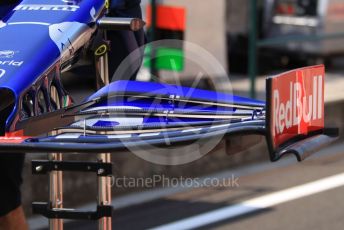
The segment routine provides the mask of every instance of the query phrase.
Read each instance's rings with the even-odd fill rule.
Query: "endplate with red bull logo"
[[[296,143],[300,146],[300,143],[304,143],[303,149],[311,150],[310,147],[314,148],[318,147],[315,137],[323,139],[319,143],[325,144],[324,139],[332,140],[330,135],[325,135],[326,131],[324,123],[324,90],[325,68],[322,64],[298,69],[281,74],[273,77],[267,78],[267,100],[266,104],[267,110],[266,124],[268,145],[270,150],[271,160],[276,161],[283,155],[290,152],[296,154],[297,158],[301,161],[305,154],[292,148]],[[312,137],[312,144],[304,140]]]

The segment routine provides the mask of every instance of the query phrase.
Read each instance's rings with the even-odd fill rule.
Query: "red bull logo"
[[[271,89],[270,108],[270,128],[275,146],[279,145],[298,135],[306,135],[310,132],[319,130],[324,127],[324,66],[313,66],[285,73],[270,79],[272,81],[270,91]]]
[[[302,96],[302,84],[299,82],[289,83],[289,99],[284,103],[280,101],[280,91],[276,89],[273,93],[274,109],[275,107],[274,114],[275,127],[274,131],[279,134],[279,133],[283,133],[285,129],[289,129],[293,126],[298,126],[301,122],[308,123],[311,121],[315,121],[323,117],[323,76],[314,76],[313,81],[312,94]]]

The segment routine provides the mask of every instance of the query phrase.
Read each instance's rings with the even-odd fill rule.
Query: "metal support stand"
[[[51,154],[50,160],[38,160],[32,161],[32,170],[33,174],[38,174],[40,175],[49,173],[50,177],[50,195],[49,202],[33,202],[32,206],[33,208],[33,213],[40,214],[48,218],[49,220],[50,229],[57,230],[63,230],[63,219],[84,220],[97,220],[104,219],[105,223],[100,226],[108,226],[99,228],[101,229],[112,229],[108,227],[111,226],[112,208],[110,204],[111,198],[110,175],[112,175],[112,166],[109,156],[106,154],[101,156],[101,161],[95,162],[84,162],[62,161],[62,154]],[[97,174],[98,178],[98,203],[96,211],[80,211],[73,209],[69,209],[63,208],[62,189],[62,175],[63,171],[82,172],[93,172]],[[102,163],[106,161],[109,163]]]
[[[111,183],[111,177],[112,172],[111,155],[110,153],[102,153],[97,156],[97,162],[77,162],[63,161],[62,153],[49,154],[49,161],[32,161],[32,168],[33,174],[44,174],[49,173],[50,178],[49,187],[49,202],[32,202],[33,212],[49,218],[49,226],[50,230],[63,230],[63,219],[99,220],[98,229],[101,230],[112,230]],[[71,171],[96,172],[98,177],[97,182],[98,198],[97,196],[98,203],[96,211],[80,211],[73,209],[69,209],[63,208],[63,171]],[[95,52],[96,60],[96,69],[97,87],[100,88],[105,85],[109,84],[107,47],[104,43],[99,45]]]
[[[57,209],[63,209],[63,172],[61,171],[51,171],[49,174],[49,201],[52,210]],[[63,230],[63,219],[49,219],[49,226],[50,230]],[[60,153],[52,153],[54,154],[49,154],[49,160],[52,161],[62,161],[62,154]]]
[[[97,87],[97,89],[99,89],[109,84],[109,75],[107,65],[108,67],[108,55],[106,54],[100,57],[99,58],[96,64],[97,66],[96,75],[97,83],[96,81]],[[106,63],[106,68],[104,68],[104,66]]]
[[[98,177],[98,205],[101,206],[106,206],[111,205],[111,198],[112,200],[111,193],[111,177],[107,176],[102,176],[104,177]],[[99,220],[98,230],[111,230],[112,228],[112,217],[104,217]],[[102,163],[111,163],[111,154],[107,153],[105,154],[99,154],[98,157],[98,161]],[[98,174],[100,173],[102,172],[98,172]],[[98,169],[101,170],[103,169]]]
[[[96,82],[97,90],[109,84],[109,80],[108,57],[108,50],[109,48],[107,43],[106,42],[107,37],[106,32],[107,31],[102,31],[101,34],[101,39],[98,40],[97,45],[94,49],[95,60],[96,72]]]
[[[107,176],[108,177],[98,177],[98,204],[99,206],[104,205],[111,205],[111,178]],[[108,53],[106,52],[100,57],[99,57],[97,65],[99,66],[99,71],[100,71],[99,75],[100,79],[104,85],[108,85],[109,83],[108,59]],[[99,229],[102,230],[111,230],[112,228],[112,217],[104,217],[99,220]],[[98,154],[98,161],[104,163],[111,163],[111,154],[109,153]],[[106,40],[106,33],[104,30],[104,37]],[[100,85],[97,84],[97,87],[100,87]]]

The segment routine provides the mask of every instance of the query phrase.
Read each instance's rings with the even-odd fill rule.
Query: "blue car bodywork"
[[[104,14],[105,1],[71,1],[53,0],[47,5],[45,0],[24,0],[10,12],[0,23],[0,68],[1,72],[0,85],[0,94],[10,98],[12,109],[5,122],[5,132],[12,132],[18,131],[17,123],[23,120],[56,110],[63,105],[70,105],[70,101],[66,103],[66,93],[60,81],[60,71],[69,66],[77,54],[90,46],[90,42],[96,31],[95,21]],[[132,91],[138,94],[150,92],[155,93],[159,90],[161,94],[177,94],[188,95],[191,89],[150,83],[130,82],[118,82],[100,90],[88,99],[91,100],[105,92]],[[218,100],[223,103],[230,103],[234,101],[239,104],[249,104],[264,108],[264,102],[213,92],[197,90],[193,90],[192,99],[213,101]],[[52,86],[57,89],[59,97],[59,104],[50,99]],[[166,89],[173,89],[170,93]]]
[[[6,127],[6,132],[12,132],[16,130],[15,123],[20,120],[39,115],[46,112],[50,112],[56,109],[56,105],[51,105],[50,95],[51,85],[57,89],[59,95],[60,103],[64,104],[66,94],[60,81],[60,73],[64,68],[69,66],[73,60],[81,51],[89,46],[89,43],[96,29],[95,21],[104,14],[105,1],[73,1],[51,0],[48,5],[46,0],[24,0],[5,16],[0,22],[0,95],[6,96],[11,105],[10,114],[4,114],[7,118],[5,122],[1,125]],[[43,96],[45,101],[45,105],[38,105],[38,98],[40,91]],[[25,103],[33,103],[33,106],[25,105]],[[26,102],[22,102],[25,98]]]

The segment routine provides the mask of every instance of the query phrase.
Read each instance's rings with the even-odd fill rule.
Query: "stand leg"
[[[97,88],[99,89],[103,87],[104,86],[109,84],[109,75],[107,65],[108,67],[108,58],[107,54],[105,54],[101,57],[100,57],[98,62],[99,64],[98,70],[97,76],[98,74],[97,81]]]
[[[107,176],[108,177],[98,177],[98,205],[111,205],[111,177]],[[108,60],[108,56],[107,51],[103,56],[99,57],[99,58],[96,64],[97,66],[97,85],[98,89],[104,86],[109,84]],[[99,220],[99,230],[112,230],[112,217],[104,217]],[[105,163],[111,163],[111,154],[109,153],[98,154],[98,161]],[[106,39],[106,34],[104,31],[104,39]]]
[[[96,79],[97,89],[99,89],[109,84],[109,77],[108,64],[109,60],[108,59],[108,55],[107,51],[101,56],[96,58]],[[106,32],[104,32],[104,38],[106,41]]]
[[[52,171],[50,172],[49,191],[49,199],[52,207],[50,208],[54,209],[56,208],[60,209],[63,208],[63,192],[62,171]],[[49,226],[50,230],[63,230],[63,219],[49,219]],[[49,154],[49,160],[54,161],[62,161],[62,154],[60,153],[52,153],[54,154]]]
[[[112,200],[111,193],[111,177],[107,176],[105,177],[98,177],[98,204],[101,205],[111,205],[111,198]],[[112,218],[110,217],[104,217],[99,220],[99,230],[111,230],[112,228]],[[99,154],[97,159],[101,162],[106,163],[110,163],[111,161],[111,154],[108,153],[104,154]]]

